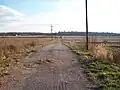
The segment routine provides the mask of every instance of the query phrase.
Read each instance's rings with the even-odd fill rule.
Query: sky
[[[85,0],[0,0],[0,32],[50,32],[50,24],[53,24],[53,32],[64,31],[84,31],[86,30],[85,25]],[[120,22],[119,24],[120,18],[120,0],[88,0],[88,23],[89,31],[92,32],[111,32],[120,33]]]

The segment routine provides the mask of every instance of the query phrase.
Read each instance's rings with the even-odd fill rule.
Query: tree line
[[[11,32],[3,33],[5,32],[0,33],[0,36],[26,36],[39,35],[51,35],[64,36],[85,36],[86,34],[86,32],[76,32],[70,31],[72,32],[65,32],[51,33],[46,33],[32,32]],[[102,32],[89,32],[89,34],[88,32],[89,36],[120,36],[120,33],[116,33]]]

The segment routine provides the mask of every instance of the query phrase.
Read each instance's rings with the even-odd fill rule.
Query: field
[[[97,44],[105,42],[105,40],[107,44],[113,46],[120,46],[120,36],[89,36],[89,42],[92,43],[99,43]],[[64,39],[68,41],[82,42],[85,42],[85,38],[87,37],[83,36],[63,36]]]
[[[94,51],[94,50],[100,48],[98,47],[102,47],[98,50],[102,49],[100,50],[103,50],[104,53],[106,51],[102,48],[105,47],[109,53],[108,53],[110,56],[111,50],[113,55],[112,57],[114,60],[112,61],[116,61],[115,62],[120,64],[120,59],[119,61],[120,56],[119,58],[120,54],[120,36],[89,36],[89,50]],[[85,51],[85,46],[86,42],[85,44],[86,39],[85,41],[85,36],[65,36],[63,37],[64,41],[68,42],[75,43],[80,46],[82,50],[83,48]],[[118,60],[115,60],[116,59]]]
[[[14,65],[18,63],[20,59],[27,55],[31,52],[35,52],[45,45],[54,42],[52,41],[55,41],[50,38],[38,38],[30,37],[32,38],[28,37],[30,38],[26,37],[8,37],[4,38],[0,38],[0,76],[5,75],[3,74],[7,74],[7,70]]]

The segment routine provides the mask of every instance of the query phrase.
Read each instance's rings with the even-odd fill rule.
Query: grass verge
[[[85,70],[84,71],[87,76],[88,79],[92,81],[98,86],[97,89],[98,90],[120,90],[120,65],[114,64],[116,63],[109,62],[105,60],[98,60],[93,57],[89,52],[85,52],[85,51],[80,49],[79,45],[75,44],[72,44],[68,42],[67,43],[63,43],[67,46],[74,52],[79,55],[80,55],[81,59],[80,58],[80,63]]]

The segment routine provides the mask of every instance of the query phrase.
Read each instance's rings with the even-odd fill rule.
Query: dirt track
[[[82,68],[80,68],[80,65],[78,61],[78,57],[74,54],[65,46],[60,43],[56,43],[58,44],[53,44],[46,46],[41,50],[36,53],[33,53],[31,54],[19,63],[19,65],[14,68],[14,69],[10,71],[10,75],[4,77],[4,78],[1,79],[5,81],[1,83],[3,84],[0,90],[89,90],[91,89],[86,88],[90,86],[90,84],[86,79],[82,73]]]

